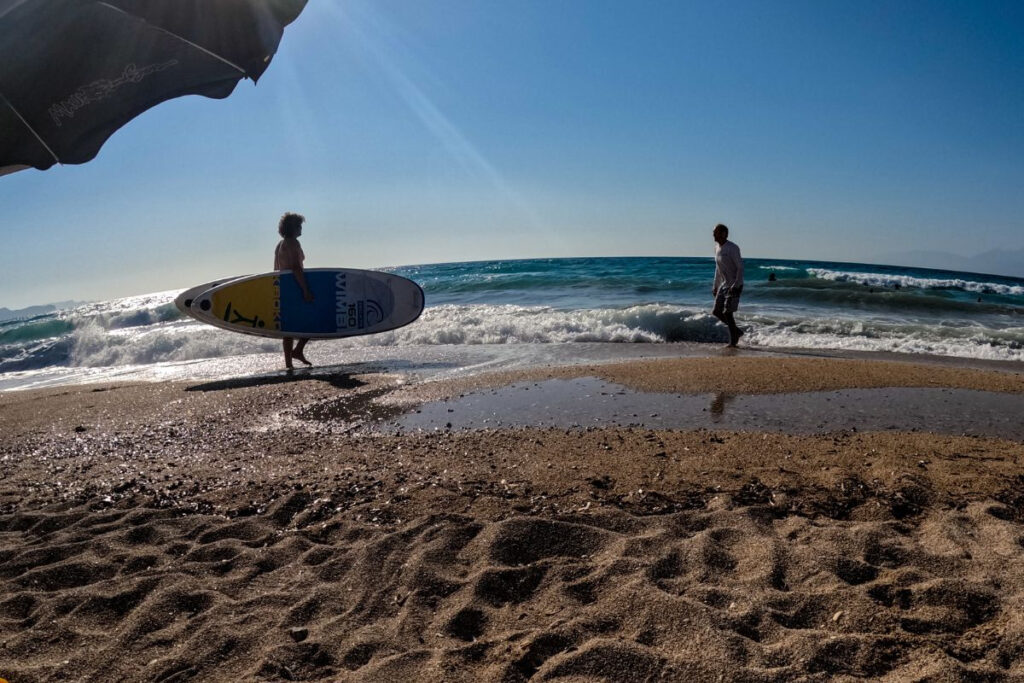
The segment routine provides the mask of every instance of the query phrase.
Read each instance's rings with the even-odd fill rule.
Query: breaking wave
[[[821,279],[840,282],[850,282],[873,286],[890,288],[901,287],[924,289],[955,289],[980,294],[997,294],[1011,296],[1024,296],[1024,286],[1007,284],[996,282],[980,282],[957,278],[931,278],[890,273],[879,273],[844,271],[839,271],[820,268],[808,268],[806,273]]]

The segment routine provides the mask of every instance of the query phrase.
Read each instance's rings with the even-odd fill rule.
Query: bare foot
[[[312,363],[306,359],[304,355],[300,354],[293,354],[293,358],[299,361],[307,366],[312,366]]]

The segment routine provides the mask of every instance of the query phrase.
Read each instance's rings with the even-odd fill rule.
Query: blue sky
[[[116,133],[91,163],[0,176],[5,248],[0,253],[0,306],[16,307],[65,299],[96,299],[179,288],[227,275],[270,270],[277,217],[287,209],[305,213],[307,266],[370,267],[459,260],[602,255],[711,255],[711,226],[725,221],[747,257],[867,261],[917,260],[916,265],[942,265],[940,252],[962,257],[1024,249],[1024,2],[734,2],[559,0],[484,2],[476,0],[311,0],[258,85],[244,80],[228,100],[186,97],[157,106]]]

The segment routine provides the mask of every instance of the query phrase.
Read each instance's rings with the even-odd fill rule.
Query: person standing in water
[[[734,314],[738,307],[743,285],[743,265],[739,247],[728,239],[728,227],[720,223],[713,229],[713,237],[716,243],[716,251],[715,255],[716,267],[713,286],[714,306],[712,314],[728,327],[730,338],[729,348],[734,348],[744,333],[735,323]]]
[[[314,298],[307,285],[303,269],[304,253],[297,238],[301,235],[305,217],[299,214],[288,212],[283,215],[279,221],[278,232],[282,238],[275,248],[274,270],[290,270],[302,292],[305,302],[312,302]],[[301,337],[296,345],[294,338],[283,338],[283,347],[286,369],[293,370],[293,358],[308,366],[313,364],[305,358],[304,352],[308,339]]]

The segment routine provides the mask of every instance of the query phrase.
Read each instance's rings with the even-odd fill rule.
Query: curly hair
[[[304,216],[296,213],[288,212],[281,217],[279,222],[278,231],[281,236],[285,238],[292,238],[298,236],[300,230],[302,225],[305,220]]]

